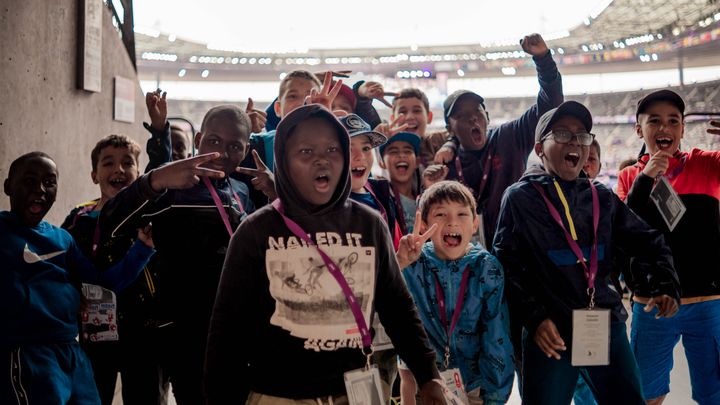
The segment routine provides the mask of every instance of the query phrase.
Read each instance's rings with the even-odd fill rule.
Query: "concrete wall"
[[[99,94],[76,89],[78,34],[78,14],[79,0],[56,0],[51,2],[42,0],[0,0],[0,123],[0,180],[5,180],[11,161],[25,153],[36,150],[44,151],[56,160],[60,173],[59,189],[56,203],[45,219],[58,226],[74,205],[99,196],[99,188],[91,182],[90,152],[99,138],[112,133],[126,134],[139,142],[143,150],[148,136],[142,126],[142,120],[148,120],[139,83],[136,87],[135,122],[131,124],[113,121],[113,80],[116,75],[137,81],[137,76],[121,40],[112,24],[110,10],[104,6],[102,42],[102,90]],[[0,198],[0,210],[9,210],[9,199],[3,194]],[[147,155],[141,156],[141,171],[147,162]]]

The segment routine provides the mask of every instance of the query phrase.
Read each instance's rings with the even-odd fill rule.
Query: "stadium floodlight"
[[[177,37],[176,36],[175,34],[169,34],[168,37],[168,41],[171,42],[175,42]]]
[[[516,69],[513,67],[503,67],[501,70],[504,75],[508,75],[508,76],[517,74],[516,73]]]
[[[465,73],[463,69],[458,69],[457,72],[458,76],[463,77],[465,76]]]
[[[184,69],[180,69],[178,73],[178,77],[182,77],[181,78],[185,76],[187,72],[186,69],[182,68]]]
[[[210,70],[206,69],[201,72],[201,76],[202,78],[206,78],[208,77],[210,72],[208,71]]]

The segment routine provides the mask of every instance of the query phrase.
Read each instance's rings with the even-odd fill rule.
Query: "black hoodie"
[[[561,228],[552,218],[544,201],[531,183],[538,184],[561,214],[564,224],[568,227],[557,192],[553,184],[554,178],[539,165],[533,165],[518,182],[508,188],[503,198],[493,246],[494,252],[506,271],[506,291],[511,308],[516,308],[510,316],[518,318],[533,336],[539,323],[548,318],[555,323],[565,342],[571,341],[572,310],[586,308],[588,304],[587,283],[583,269],[572,252]],[[611,320],[625,322],[627,315],[619,295],[609,285],[608,279],[613,267],[613,255],[617,252],[634,257],[637,274],[633,274],[635,279],[642,280],[651,296],[668,295],[679,300],[679,283],[672,265],[672,257],[661,233],[648,225],[628,208],[613,192],[595,181],[600,208],[598,232],[598,271],[595,284],[595,307],[611,309]],[[588,258],[592,239],[592,203],[590,186],[587,177],[580,177],[572,181],[557,179],[567,200],[578,238],[577,242]]]
[[[328,272],[313,247],[308,247],[289,230],[273,206],[269,205],[257,211],[242,223],[232,238],[226,258],[211,321],[205,367],[205,393],[208,404],[244,403],[249,391],[280,397],[298,399],[345,395],[343,372],[363,367],[365,363],[355,322],[345,298],[336,281]],[[276,189],[287,216],[300,225],[309,235],[342,269],[347,281],[361,305],[368,326],[372,310],[376,310],[398,352],[413,371],[420,385],[437,376],[434,353],[427,343],[426,335],[398,268],[389,232],[382,218],[370,208],[348,199],[350,190],[349,167],[349,139],[346,131],[330,112],[316,104],[298,108],[284,118],[278,126],[275,145]],[[325,118],[337,128],[344,155],[344,162],[340,181],[330,201],[322,206],[313,206],[302,197],[290,179],[285,146],[296,125],[309,118]]]

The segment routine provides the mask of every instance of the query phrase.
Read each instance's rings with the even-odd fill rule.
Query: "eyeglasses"
[[[541,138],[541,142],[552,136],[554,141],[557,143],[564,144],[569,143],[574,136],[580,144],[584,146],[588,146],[592,144],[593,140],[595,139],[595,135],[587,132],[572,133],[572,132],[564,130],[558,130],[550,132]]]

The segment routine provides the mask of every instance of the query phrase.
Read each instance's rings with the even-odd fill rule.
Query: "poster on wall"
[[[103,4],[102,0],[80,0],[79,31],[78,41],[79,45],[78,82],[78,87],[86,91],[97,92],[101,92],[102,66],[102,34]]]
[[[130,79],[118,76],[114,77],[114,120],[130,123],[134,123],[135,101],[135,90],[136,82]]]

